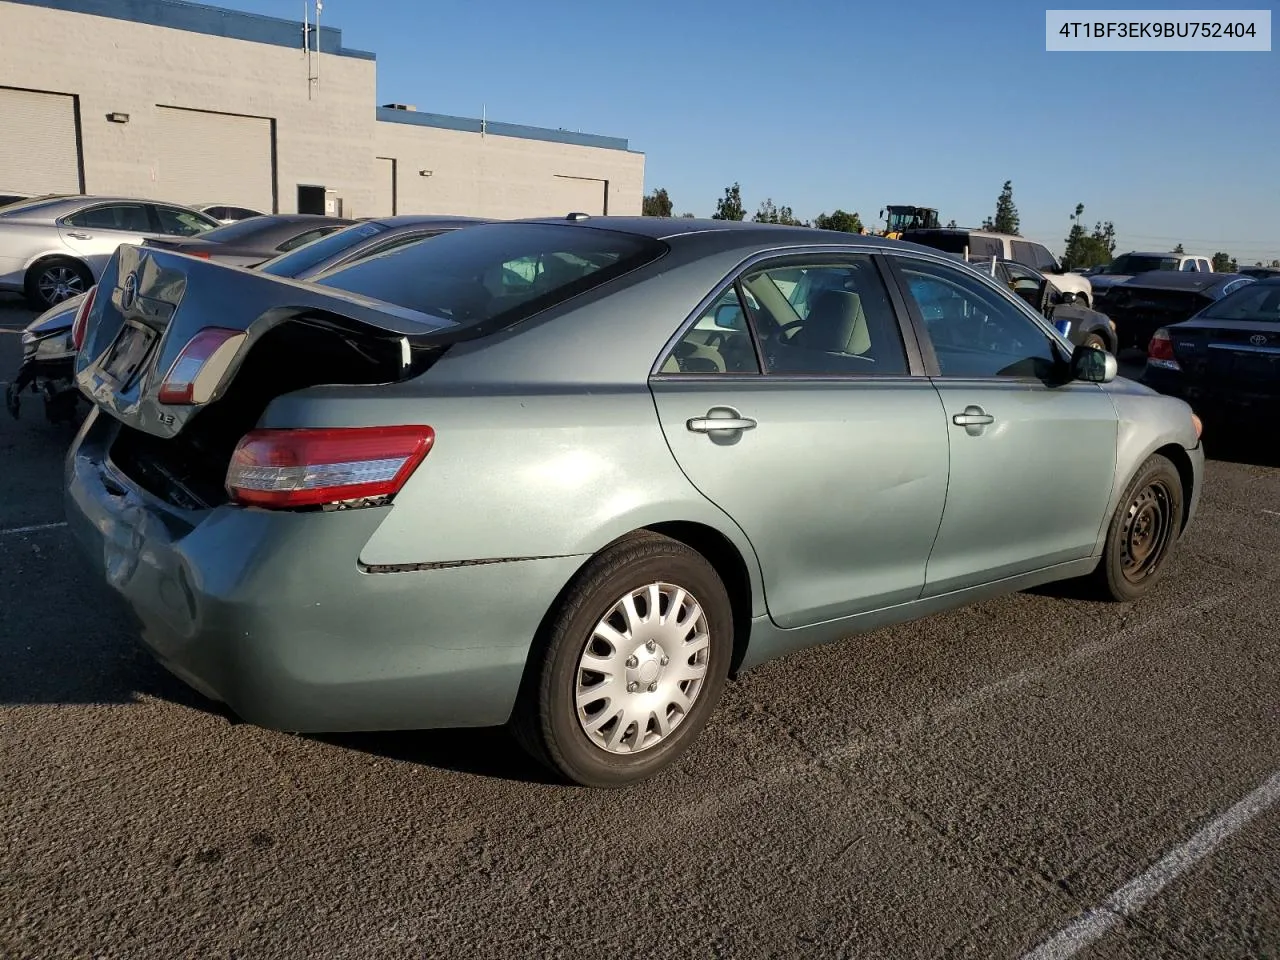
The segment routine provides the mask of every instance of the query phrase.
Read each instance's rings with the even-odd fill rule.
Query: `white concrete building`
[[[112,194],[190,203],[234,203],[269,212],[328,212],[357,217],[415,213],[442,213],[504,218],[568,213],[640,214],[645,159],[622,139],[421,112],[403,105],[376,107],[375,54],[343,47],[340,29],[310,26],[308,48],[304,46],[304,23],[172,0],[0,0],[0,192]]]

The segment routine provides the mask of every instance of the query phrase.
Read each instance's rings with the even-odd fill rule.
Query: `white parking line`
[[[1173,850],[1144,873],[1112,894],[1099,906],[1091,909],[1025,956],[1022,960],[1067,960],[1093,944],[1121,922],[1137,913],[1170,883],[1213,852],[1252,820],[1280,801],[1280,772],[1275,772],[1261,785],[1224,813],[1210,822],[1187,841]]]
[[[67,521],[57,522],[41,524],[12,528],[0,529],[0,536],[8,535],[29,533],[65,527],[67,526]]]

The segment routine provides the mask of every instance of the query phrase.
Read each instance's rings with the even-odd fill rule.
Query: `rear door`
[[[1066,354],[1047,331],[1016,304],[969,271],[916,257],[895,254],[891,258],[918,324],[925,358],[944,406],[950,442],[949,481],[943,518],[929,562],[924,596],[934,596],[1090,556],[1102,526],[1116,468],[1118,417],[1112,401],[1098,384],[1061,379]]]
[[[650,383],[669,448],[692,483],[736,522],[753,545],[763,571],[765,597],[773,620],[782,627],[796,627],[914,600],[923,588],[926,560],[940,521],[947,483],[947,430],[938,394],[923,374],[913,337],[904,338],[881,267],[871,255],[851,254],[767,260],[746,268],[733,282],[712,294],[658,365]]]
[[[90,267],[95,277],[99,277],[107,261],[121,244],[139,244],[148,237],[155,235],[148,205],[142,202],[117,202],[92,206],[67,216],[59,224],[59,233],[67,247]]]

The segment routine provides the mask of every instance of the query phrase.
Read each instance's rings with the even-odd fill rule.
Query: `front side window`
[[[979,278],[946,266],[903,258],[897,262],[909,294],[920,311],[943,377],[957,378],[1034,377],[1049,381],[1057,371],[1062,360],[1048,334],[1014,304],[984,284]]]
[[[141,204],[111,204],[80,211],[67,217],[65,222],[69,225],[86,229],[113,230],[127,231],[137,233],[151,233],[152,229],[146,208]]]
[[[171,207],[157,206],[156,210],[159,218],[161,232],[167,235],[180,236],[191,236],[204,233],[212,229],[216,225],[195,212]]]
[[[785,375],[906,376],[908,365],[897,317],[878,269],[869,256],[857,255],[838,262],[758,270],[744,275],[743,286],[755,302],[748,305],[760,339],[765,373]]]

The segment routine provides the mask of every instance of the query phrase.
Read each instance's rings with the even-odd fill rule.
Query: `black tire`
[[[733,615],[728,593],[714,569],[701,554],[684,544],[657,534],[643,534],[618,541],[589,561],[562,596],[558,610],[552,612],[531,658],[511,723],[512,734],[527,752],[567,781],[589,787],[612,788],[623,787],[651,777],[673,764],[701,731],[721,696],[733,649]],[[705,670],[689,711],[672,724],[669,734],[652,745],[629,753],[614,753],[590,738],[579,718],[575,695],[583,657],[597,625],[630,592],[657,581],[683,588],[701,607],[709,634]],[[656,720],[646,720],[645,732],[629,724],[638,737],[657,736]],[[624,698],[645,693],[623,692]],[[630,639],[641,644],[635,631]],[[671,722],[667,706],[663,714]]]
[[[86,292],[93,283],[92,272],[80,261],[67,257],[51,257],[35,263],[27,272],[24,284],[25,296],[33,308],[43,311],[73,296]]]
[[[1082,340],[1082,345],[1090,348],[1105,351],[1109,351],[1110,347],[1107,341],[1101,334],[1095,333],[1090,333]]]
[[[1136,601],[1151,592],[1161,579],[1181,533],[1185,492],[1178,471],[1168,458],[1158,454],[1150,457],[1129,482],[1110,522],[1101,560],[1094,574],[1095,585],[1103,596],[1122,602]]]

